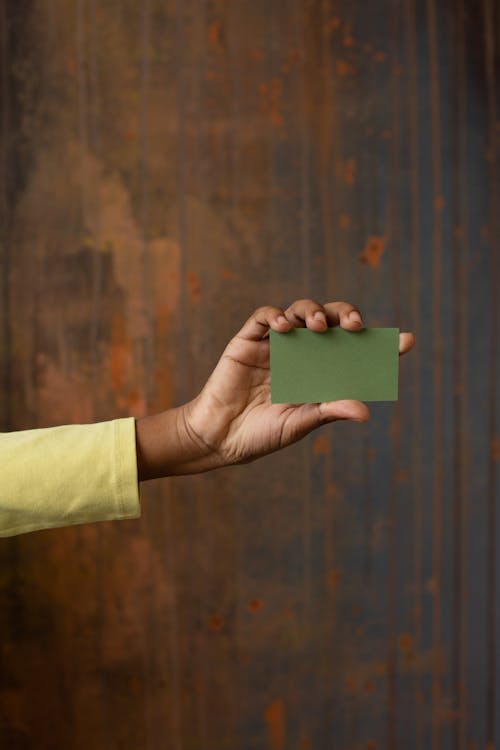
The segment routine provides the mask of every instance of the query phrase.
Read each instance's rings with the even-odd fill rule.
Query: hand
[[[201,471],[226,465],[249,462],[294,443],[321,425],[341,419],[362,422],[369,420],[369,408],[361,401],[345,400],[322,403],[293,404],[270,404],[270,385],[269,328],[284,333],[295,327],[306,327],[317,332],[325,331],[330,326],[339,326],[351,331],[361,330],[363,326],[359,311],[353,305],[343,302],[334,302],[321,305],[311,300],[298,300],[285,311],[271,306],[258,308],[226,347],[218,363],[199,395],[183,407],[182,420],[185,434],[192,445],[191,452],[199,451]],[[414,335],[403,332],[400,336],[400,354],[410,351],[414,344]]]

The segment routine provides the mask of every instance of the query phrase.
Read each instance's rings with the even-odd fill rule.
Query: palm
[[[203,434],[206,442],[221,453],[225,462],[232,463],[248,461],[289,445],[302,437],[318,424],[318,404],[291,405],[287,404],[270,404],[269,338],[258,341],[249,341],[235,336],[228,345],[200,395],[197,407],[194,411],[192,425],[198,434]]]

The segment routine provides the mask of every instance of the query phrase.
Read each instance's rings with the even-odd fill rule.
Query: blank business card
[[[399,348],[399,328],[366,328],[356,332],[346,331],[338,326],[320,333],[304,328],[295,328],[286,333],[279,333],[270,329],[271,403],[314,403],[347,399],[367,401],[394,401],[398,399]]]

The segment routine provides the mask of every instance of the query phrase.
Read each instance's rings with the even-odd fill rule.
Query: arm
[[[353,331],[362,329],[361,317],[353,306],[342,302],[320,305],[310,300],[299,300],[285,311],[275,307],[258,308],[229,343],[202,391],[185,405],[143,418],[127,417],[105,422],[67,425],[0,434],[0,537],[43,529],[104,520],[115,520],[140,517],[139,482],[155,478],[203,472],[232,464],[246,463],[291,444],[322,424],[340,419],[366,421],[369,417],[368,406],[358,401],[341,401],[317,404],[270,404],[269,327],[282,332],[305,325],[318,332],[326,330],[328,325],[340,325]],[[400,334],[400,353],[407,351],[413,346],[413,334]]]

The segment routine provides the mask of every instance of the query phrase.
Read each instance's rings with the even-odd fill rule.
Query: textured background
[[[330,424],[280,454],[210,474],[156,481],[141,486],[143,518],[27,534],[0,542],[0,745],[2,749],[335,750],[492,750],[500,745],[500,588],[499,263],[500,7],[494,0],[251,0],[1,0],[0,309],[0,428],[4,431],[157,412],[196,396],[229,339],[258,305],[289,305],[295,298],[345,299],[361,306],[367,325],[394,326],[417,333],[418,349],[401,361],[400,403],[374,405],[370,425]]]

